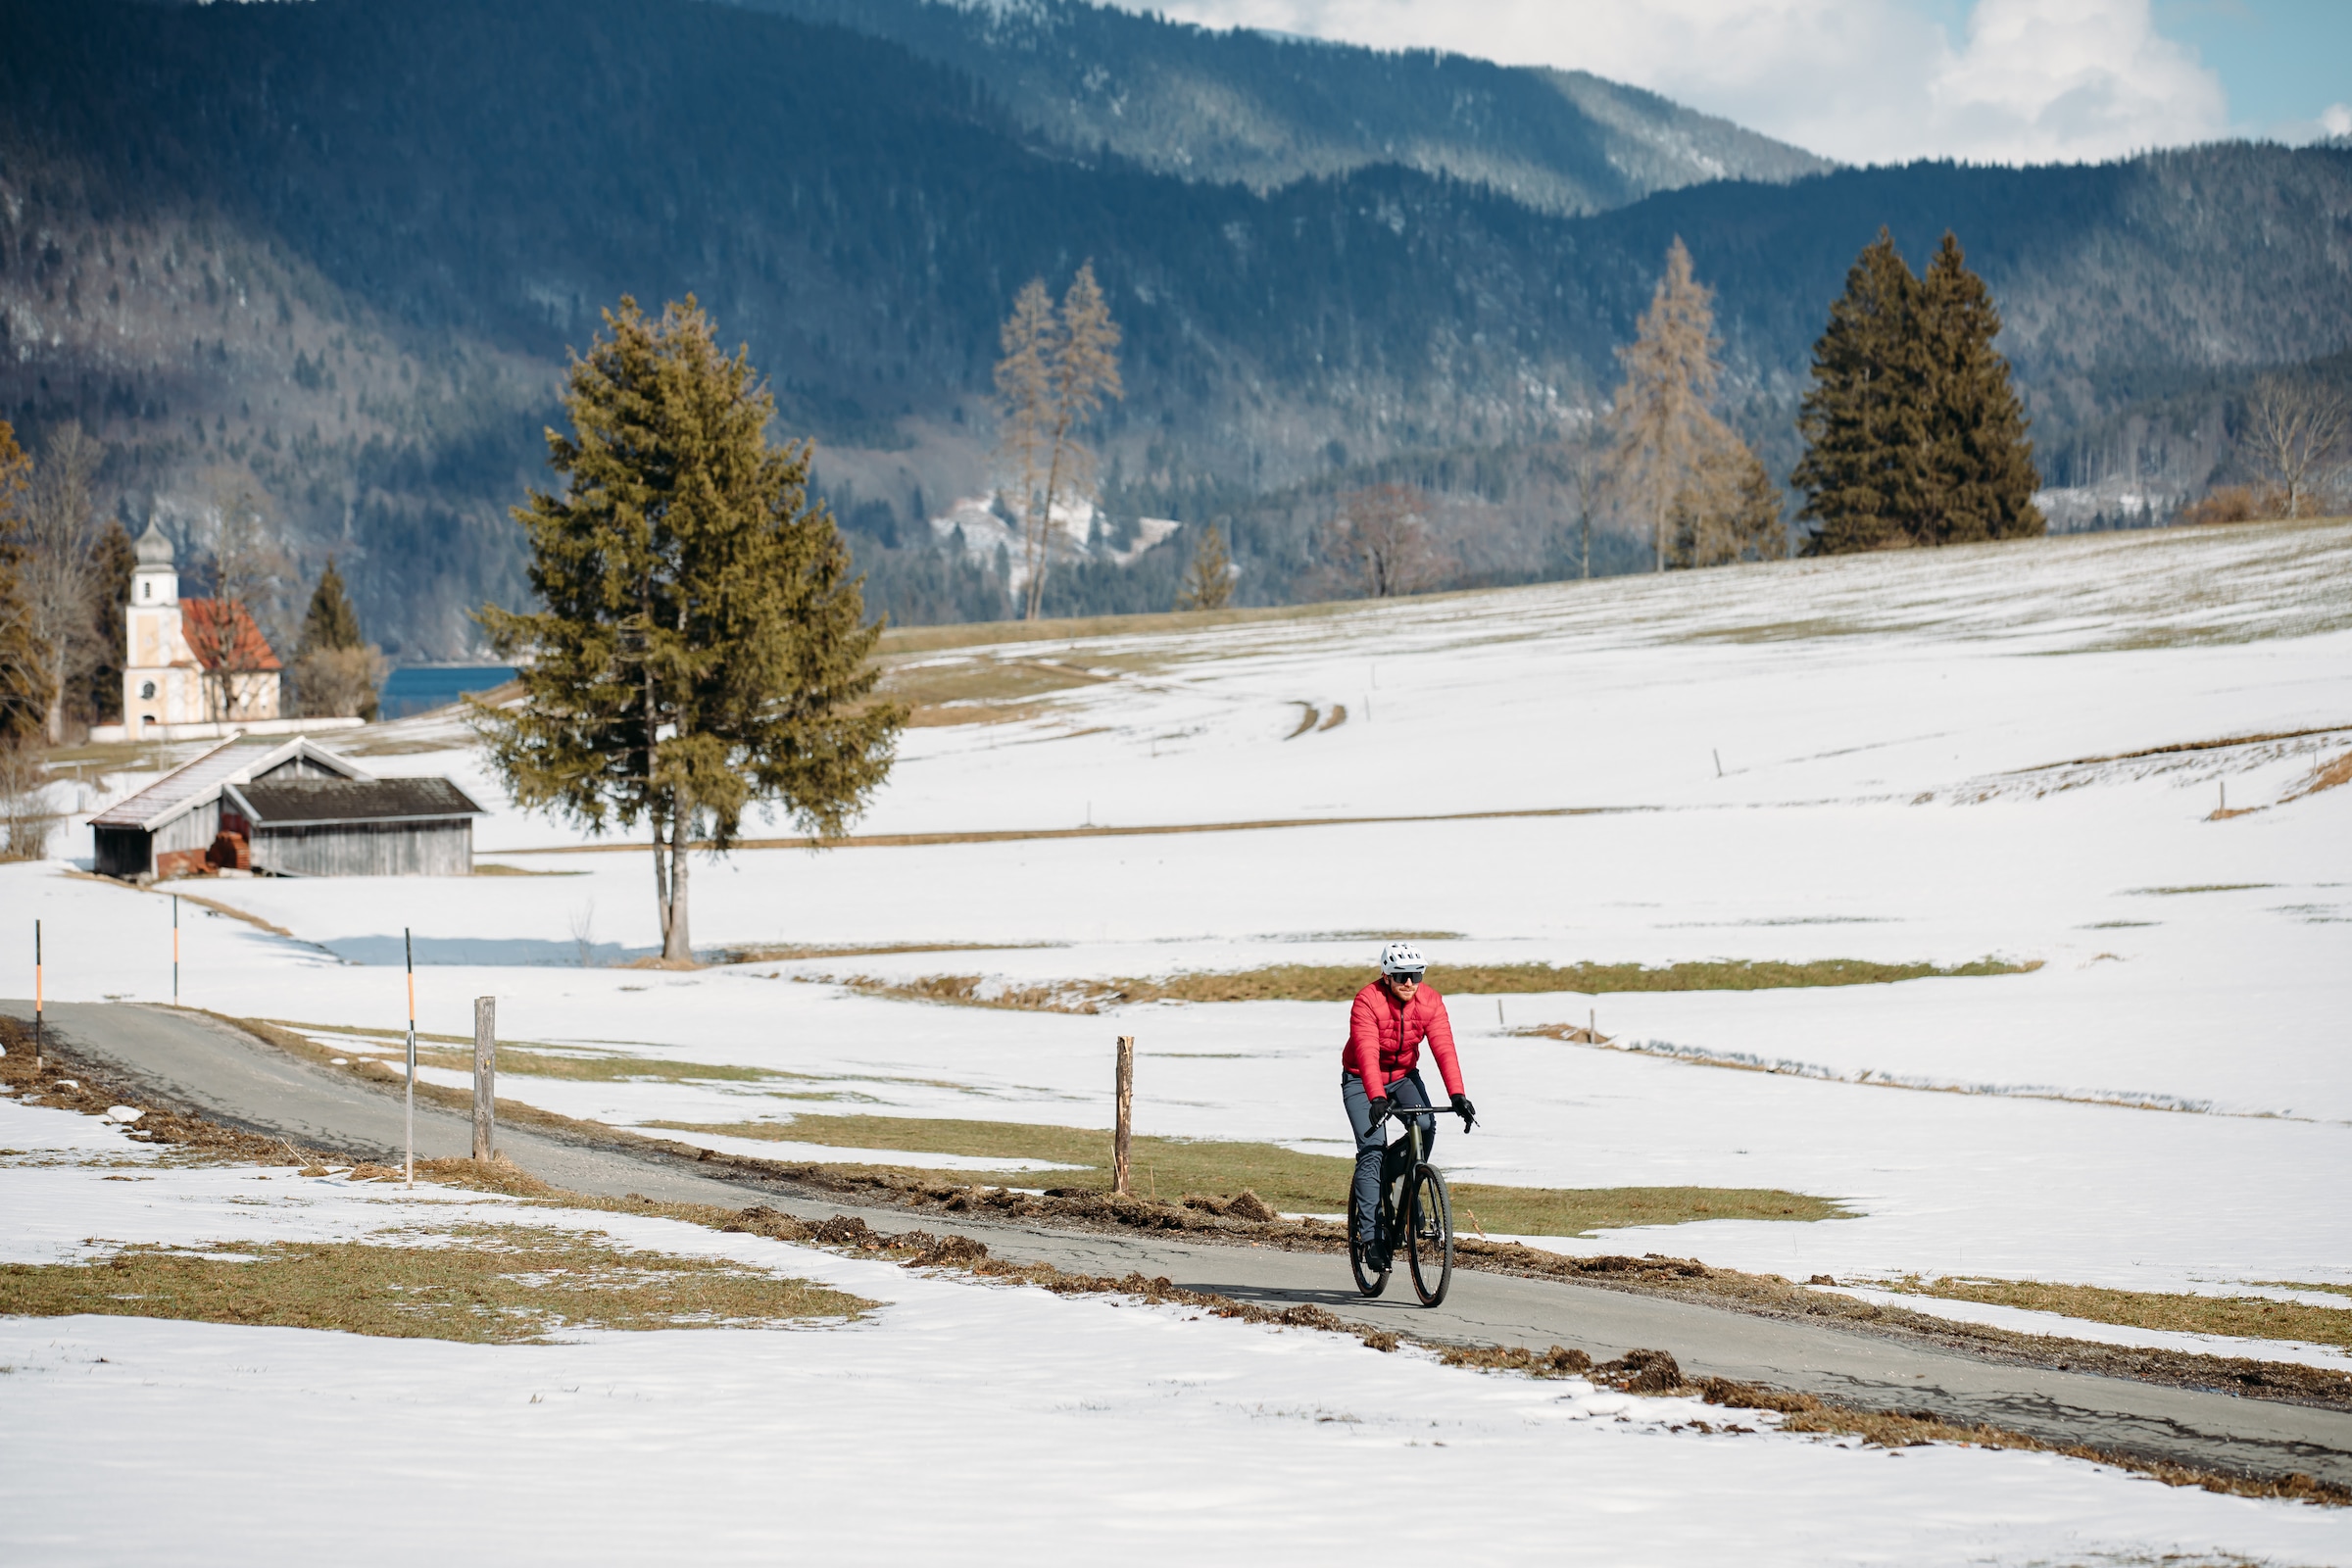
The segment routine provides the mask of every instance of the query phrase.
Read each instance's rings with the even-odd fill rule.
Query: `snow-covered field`
[[[794,1083],[501,1084],[551,1108],[619,1121],[786,1119],[797,1107],[1104,1124],[1111,1035],[1141,1036],[1140,1129],[1336,1150],[1338,1008],[1298,1004],[1159,1004],[1080,1017],[875,1000],[822,979],[977,972],[1016,982],[1368,958],[1384,931],[1425,932],[1441,985],[1447,961],[1753,959],[2039,960],[2030,975],[1744,993],[1455,998],[1482,1130],[1443,1151],[1466,1175],[1548,1185],[1772,1185],[1846,1200],[1863,1218],[1805,1226],[1729,1221],[1562,1245],[1674,1251],[1802,1276],[1971,1271],[2173,1291],[2352,1279],[2352,1074],[2340,1021],[2352,1000],[2352,788],[2297,793],[2352,745],[2352,526],[2332,524],[2130,535],[1567,585],[1350,609],[1203,630],[932,654],[925,661],[1044,659],[1108,675],[990,722],[917,728],[861,831],[896,834],[1381,817],[1413,820],[832,851],[753,850],[696,867],[693,921],[700,946],[1000,945],[742,965],[685,975],[576,964],[578,941],[622,954],[655,943],[644,854],[526,854],[581,835],[501,807],[478,830],[486,858],[554,875],[440,881],[216,881],[202,891],[293,931],[296,941],[189,909],[185,998],[201,1006],[325,1025],[397,1026],[404,993],[393,960],[404,926],[423,942],[422,1026],[466,1034],[472,996],[496,994],[505,1036],[802,1073]],[[168,907],[160,898],[24,867],[0,873],[8,902],[47,918],[52,995],[159,997],[168,985]],[[469,750],[370,756],[381,771],[449,771],[489,803],[503,800]],[[1507,1033],[1590,1014],[1632,1054]],[[463,741],[446,718],[385,730],[414,747]],[[2127,756],[2180,744],[2267,734],[2265,744]],[[23,994],[24,954],[0,954],[0,987]],[[1672,1060],[1671,1053],[1777,1067],[1761,1073]]]
[[[1203,1319],[1189,1310],[987,1285],[641,1216],[553,1211],[428,1186],[403,1191],[270,1168],[179,1166],[98,1120],[0,1101],[0,1263],[89,1261],[125,1245],[376,1240],[425,1246],[449,1226],[512,1221],[603,1233],[618,1246],[764,1266],[886,1303],[858,1322],[796,1328],[574,1332],[552,1346],[492,1346],[108,1316],[0,1319],[7,1439],[0,1442],[0,1545],[10,1563],[509,1561],[1330,1561],[1375,1540],[1382,1550],[1471,1549],[1480,1562],[1698,1563],[1786,1563],[2352,1561],[2352,1517],[2341,1510],[2225,1497],[2049,1456],[1959,1448],[1879,1449],[1769,1431],[1772,1419],[1696,1403],[1445,1368],[1416,1349],[1382,1355],[1346,1337]]]
[[[293,934],[182,906],[184,1002],[332,1030],[399,1027],[403,927],[420,939],[420,1027],[466,1036],[474,996],[496,995],[507,1040],[769,1069],[777,1080],[577,1083],[502,1074],[501,1093],[609,1122],[777,1120],[811,1108],[1105,1126],[1113,1035],[1140,1036],[1139,1130],[1345,1149],[1336,1092],[1343,1009],[1310,1004],[1153,1004],[1080,1015],[894,1002],[836,982],[972,973],[1014,983],[1369,959],[1384,933],[1420,933],[1442,986],[1448,962],[1752,959],[2039,960],[2032,974],[1754,993],[1452,996],[1481,1130],[1440,1151],[1465,1176],[1536,1184],[1776,1186],[1844,1200],[1861,1217],[1818,1224],[1708,1223],[1546,1244],[1684,1254],[1799,1277],[1968,1273],[2207,1293],[2352,1282],[2352,787],[2300,793],[2352,746],[2352,527],[2335,523],[2104,537],[1455,596],[1193,630],[924,656],[1058,662],[1102,675],[986,722],[915,728],[862,833],[1203,825],[1199,832],[743,853],[694,868],[698,946],[937,947],[671,972],[578,964],[654,946],[645,854],[548,854],[582,835],[513,811],[446,717],[352,736],[380,773],[450,773],[495,809],[477,830],[483,859],[559,875],[183,885]],[[669,1555],[690,1524],[696,1556],[889,1559],[1001,1540],[1039,1559],[1212,1549],[1252,1560],[1366,1549],[1365,1495],[1428,1505],[1378,1538],[1555,1561],[2089,1561],[2226,1551],[2288,1563],[2352,1561],[2343,1514],[2176,1492],[2065,1461],[1970,1451],[1861,1452],[1793,1438],[1674,1435],[1675,1407],[1462,1373],[1336,1340],[929,1278],[799,1249],[786,1267],[894,1304],[848,1330],[586,1335],[568,1346],[497,1348],[120,1319],[0,1322],[9,1432],[42,1434],[39,1463],[0,1467],[12,1561],[154,1557],[232,1526],[267,1558],[335,1539],[364,1494],[372,1554]],[[89,1242],[356,1234],[416,1215],[383,1190],[212,1170],[117,1185],[55,1154],[0,1174],[7,1258],[87,1256]],[[70,875],[87,833],[47,865],[0,867],[0,996],[29,994],[29,920],[43,920],[51,998],[168,997],[172,909],[165,898]],[[0,1103],[0,1146],[151,1159],[94,1123]],[[632,1244],[774,1258],[775,1246],[601,1214],[592,1223]],[[1514,1033],[1591,1016],[1626,1051]]]

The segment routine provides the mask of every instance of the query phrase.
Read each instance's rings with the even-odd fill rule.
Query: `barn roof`
[[[306,778],[231,783],[224,788],[224,801],[240,810],[257,829],[340,824],[433,820],[484,814],[482,809],[450,780],[438,776],[383,779]]]
[[[364,779],[368,776],[351,763],[299,736],[288,738],[240,737],[226,741],[89,819],[92,826],[137,828],[153,833],[186,812],[215,801],[226,783],[251,779],[298,759],[347,779]]]

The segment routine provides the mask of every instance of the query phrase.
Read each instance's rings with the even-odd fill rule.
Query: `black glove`
[[[1464,1133],[1470,1131],[1476,1120],[1474,1107],[1470,1100],[1463,1094],[1453,1094],[1450,1101],[1450,1110],[1462,1119]]]
[[[1385,1095],[1371,1097],[1367,1107],[1370,1126],[1377,1128],[1389,1112],[1391,1104],[1390,1100]]]

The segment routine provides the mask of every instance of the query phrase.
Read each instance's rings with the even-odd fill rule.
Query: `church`
[[[126,614],[122,725],[94,728],[92,739],[169,740],[218,737],[240,731],[266,732],[291,726],[280,716],[281,662],[244,606],[212,599],[180,599],[173,547],[152,519],[134,545],[136,562]]]

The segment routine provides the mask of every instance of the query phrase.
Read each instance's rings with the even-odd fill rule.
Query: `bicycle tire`
[[[1360,1234],[1360,1219],[1351,1194],[1348,1208],[1348,1251],[1351,1271],[1360,1294],[1368,1298],[1382,1296],[1390,1276],[1390,1268],[1384,1267],[1375,1272],[1368,1267]]]
[[[1407,1193],[1406,1231],[1409,1269],[1417,1296],[1425,1308],[1441,1305],[1449,1288],[1453,1259],[1453,1241],[1449,1193],[1442,1173],[1425,1163],[1416,1167]]]

